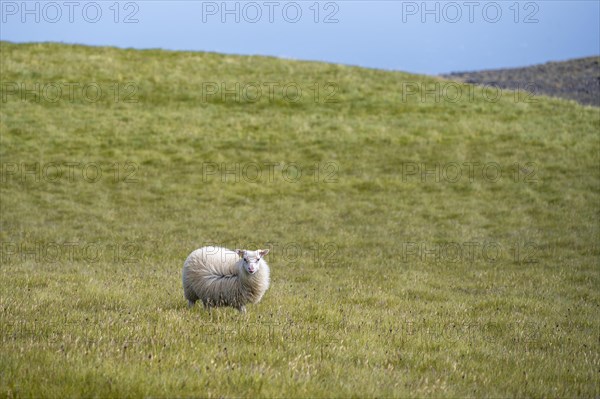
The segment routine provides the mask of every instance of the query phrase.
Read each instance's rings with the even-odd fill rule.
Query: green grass
[[[407,87],[431,88],[446,82],[423,76],[319,63],[201,53],[1,42],[1,155],[0,395],[6,397],[553,397],[596,397],[600,395],[600,272],[599,267],[600,109],[542,96],[525,103],[506,91],[498,101],[487,101],[482,88],[456,102],[403,94]],[[229,307],[208,314],[200,306],[188,311],[181,287],[181,266],[189,252],[209,242],[231,247],[271,247],[272,285],[260,304],[249,307],[246,317]],[[276,92],[270,100],[265,91],[259,101],[207,95],[207,82],[245,85],[250,82],[300,85],[303,95],[295,104]],[[100,99],[90,102],[76,89],[71,99],[64,82],[102,88]],[[466,165],[455,183],[453,165],[477,162],[488,167],[489,179],[477,172],[471,180]],[[208,174],[219,164],[249,172],[247,176]],[[436,169],[446,172],[439,178],[409,174],[416,168]],[[43,99],[16,89],[22,83],[30,90],[40,83]],[[262,167],[262,177],[253,181],[253,162]],[[494,164],[502,168],[503,176],[494,182]],[[63,96],[57,96],[51,84],[63,85]],[[298,178],[290,164],[295,162],[304,172]],[[266,163],[276,163],[271,179]],[[70,177],[67,163],[78,163]],[[40,174],[21,173],[37,166]],[[115,102],[114,87],[121,89]]]

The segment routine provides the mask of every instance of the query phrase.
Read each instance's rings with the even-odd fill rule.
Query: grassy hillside
[[[460,99],[446,81],[412,75],[327,64],[203,53],[129,50],[49,44],[1,44],[1,145],[0,392],[5,397],[123,396],[198,397],[391,397],[523,396],[592,397],[600,395],[599,145],[600,110],[566,101],[462,86]],[[187,309],[180,284],[182,263],[191,250],[212,243],[229,247],[268,248],[273,283],[260,305],[250,306],[245,317],[233,309]]]

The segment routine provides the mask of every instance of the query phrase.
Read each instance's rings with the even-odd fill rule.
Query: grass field
[[[201,53],[1,42],[1,138],[0,397],[598,397],[600,393],[600,269],[599,265],[600,109],[519,92],[501,92],[415,75],[319,63]],[[250,248],[270,247],[271,287],[259,305],[249,306],[247,316],[227,307],[208,313],[198,306],[188,311],[181,287],[181,267],[189,252],[206,244]]]

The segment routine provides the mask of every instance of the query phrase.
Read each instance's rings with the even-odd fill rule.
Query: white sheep
[[[214,306],[230,306],[236,308],[241,312],[246,313],[245,305],[249,303],[258,303],[268,288],[270,281],[270,269],[263,258],[269,253],[269,249],[252,251],[238,249],[234,251],[220,247],[208,246],[197,249],[190,254],[184,263],[182,275],[184,294],[190,308],[200,299],[208,310]]]

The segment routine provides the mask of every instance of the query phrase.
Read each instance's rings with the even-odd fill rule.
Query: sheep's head
[[[243,262],[243,266],[246,272],[252,275],[259,271],[261,259],[269,253],[269,249],[259,250],[253,251],[237,249],[234,251],[242,258]]]

